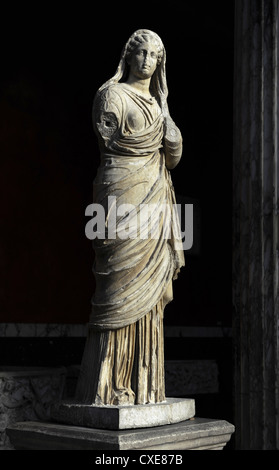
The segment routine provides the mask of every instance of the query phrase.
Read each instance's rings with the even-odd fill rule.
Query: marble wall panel
[[[43,323],[0,323],[0,337],[70,337],[87,337],[88,325],[83,323],[79,324],[65,324]],[[203,327],[172,326],[168,325],[164,327],[164,334],[168,337],[181,337],[214,338],[231,337],[232,332],[230,327]]]
[[[0,368],[0,450],[13,449],[5,432],[7,426],[18,421],[22,421],[31,420],[31,421],[46,420],[50,418],[50,407],[52,403],[60,399],[63,394],[66,373],[66,369],[62,368],[52,369],[41,368],[37,369],[27,368],[13,368],[9,367],[8,369]]]

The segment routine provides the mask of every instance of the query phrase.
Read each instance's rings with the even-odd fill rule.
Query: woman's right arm
[[[121,103],[118,95],[114,90],[108,89],[103,91],[100,95],[97,94],[94,101],[92,113],[93,125],[95,132],[99,138],[100,136],[105,146],[109,146],[109,145],[115,134],[119,129],[121,117],[120,116],[120,107]]]

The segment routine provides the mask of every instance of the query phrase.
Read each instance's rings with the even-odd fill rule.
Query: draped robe
[[[163,315],[165,304],[172,299],[172,283],[184,262],[181,241],[176,237],[179,232],[179,224],[175,206],[175,196],[169,172],[166,167],[164,149],[167,144],[164,138],[164,122],[160,107],[155,98],[149,99],[133,91],[128,85],[120,83],[104,89],[96,101],[93,116],[101,153],[101,161],[94,183],[94,202],[102,205],[106,217],[105,236],[94,240],[95,261],[93,269],[96,282],[96,287],[92,302],[92,313],[90,319],[90,328],[85,349],[77,391],[77,397],[84,402],[99,404],[115,404],[159,402],[165,400],[163,342]],[[180,141],[176,147],[182,146]]]

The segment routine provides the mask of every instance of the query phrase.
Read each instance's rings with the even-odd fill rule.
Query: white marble
[[[93,428],[111,430],[109,429],[117,430],[155,427],[177,423],[193,418],[195,414],[195,399],[173,398],[167,398],[162,402],[154,404],[134,405],[110,405],[96,406],[87,404],[68,402],[63,402],[55,404],[52,408],[51,415],[53,420],[62,423]]]

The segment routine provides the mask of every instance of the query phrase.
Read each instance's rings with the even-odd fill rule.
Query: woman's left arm
[[[183,149],[182,140],[182,136],[180,130],[169,115],[165,117],[165,131],[164,140],[165,160],[167,169],[172,169],[176,167],[180,160],[182,155],[182,147]]]

